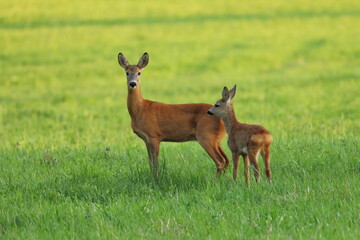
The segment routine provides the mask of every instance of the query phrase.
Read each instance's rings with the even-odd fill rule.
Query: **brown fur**
[[[239,156],[242,155],[244,162],[244,173],[247,186],[250,187],[250,182],[248,169],[249,161],[254,168],[255,181],[260,182],[260,168],[258,164],[258,155],[260,153],[264,161],[266,170],[266,175],[269,180],[271,180],[272,176],[270,168],[270,146],[272,142],[272,135],[263,126],[257,125],[251,125],[238,122],[236,118],[231,100],[234,96],[236,91],[236,85],[232,90],[228,91],[225,87],[223,93],[223,98],[217,101],[216,104],[209,109],[208,113],[222,118],[225,124],[226,130],[228,134],[228,145],[232,153],[234,168],[233,177],[236,181],[238,173]]]
[[[219,118],[215,118],[208,115],[207,111],[211,105],[207,104],[167,104],[143,99],[140,86],[140,79],[138,74],[147,64],[149,56],[145,53],[137,65],[129,65],[123,54],[119,54],[119,64],[128,72],[127,76],[128,82],[136,82],[136,88],[131,88],[128,83],[128,93],[127,104],[129,113],[131,117],[131,125],[133,130],[145,143],[148,153],[150,167],[156,176],[158,176],[158,161],[160,142],[164,141],[173,142],[181,142],[194,140],[198,141],[205,150],[214,161],[217,169],[217,178],[221,175],[222,170],[228,166],[229,160],[221,147],[221,141],[226,132],[223,121]],[[138,67],[140,63],[142,68]]]

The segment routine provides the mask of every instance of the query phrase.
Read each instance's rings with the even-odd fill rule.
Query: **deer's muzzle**
[[[136,82],[130,82],[129,85],[129,87],[133,89],[136,88],[137,85]]]

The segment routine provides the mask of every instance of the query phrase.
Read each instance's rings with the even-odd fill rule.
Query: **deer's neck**
[[[222,117],[227,133],[230,134],[233,128],[238,122],[232,105],[230,105],[228,110],[226,114],[226,116]]]
[[[141,113],[142,109],[143,101],[144,100],[142,97],[140,85],[138,83],[138,86],[134,89],[128,89],[128,93],[127,104],[129,113],[131,117],[132,118],[133,118],[140,113]]]

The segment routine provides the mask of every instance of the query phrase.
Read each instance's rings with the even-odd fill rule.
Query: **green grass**
[[[0,1],[0,239],[358,239],[360,235],[360,136],[360,67],[360,31],[360,4],[356,1],[213,1],[152,1],[137,3],[121,3],[117,1]],[[215,165],[196,142],[177,144],[161,143],[160,178],[156,181],[150,174],[145,145],[132,131],[126,105],[127,92],[124,72],[117,64],[117,54],[121,50],[132,64],[147,50],[151,61],[142,74],[142,91],[145,98],[169,103],[214,102],[221,97],[222,87],[239,85],[234,104],[238,119],[243,122],[262,124],[273,134],[272,159],[273,183],[251,181],[251,190],[245,187],[241,164],[239,181],[234,185],[231,168],[219,181],[214,181]],[[231,156],[224,139],[224,150]]]

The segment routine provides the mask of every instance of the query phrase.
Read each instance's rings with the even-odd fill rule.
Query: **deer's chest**
[[[157,138],[159,135],[159,133],[157,125],[152,123],[151,121],[143,121],[145,120],[141,118],[143,117],[139,117],[138,119],[132,119],[131,125],[134,133],[138,136],[145,141],[146,141],[150,138]]]
[[[246,139],[244,136],[233,134],[234,135],[229,135],[228,139],[228,143],[227,141],[229,147],[232,152],[235,152],[240,155],[244,155],[248,154],[247,143]]]

